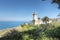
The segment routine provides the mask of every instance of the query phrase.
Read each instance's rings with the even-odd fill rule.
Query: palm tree
[[[45,24],[47,24],[49,20],[50,19],[46,16],[42,19]]]
[[[46,16],[42,19],[45,24],[44,26],[44,30],[43,30],[44,32],[47,28],[47,24],[49,20],[50,19]]]

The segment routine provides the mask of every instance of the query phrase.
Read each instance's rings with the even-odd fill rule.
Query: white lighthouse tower
[[[37,25],[38,23],[38,16],[36,12],[37,11],[34,11],[33,16],[33,25]]]

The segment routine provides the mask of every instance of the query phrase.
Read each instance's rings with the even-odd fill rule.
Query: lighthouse
[[[34,11],[33,16],[33,25],[37,25],[38,23],[38,16],[36,11]]]

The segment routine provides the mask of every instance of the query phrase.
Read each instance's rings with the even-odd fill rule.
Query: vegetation
[[[49,20],[50,19],[46,16],[42,19],[45,24],[47,24]]]
[[[39,27],[36,26],[23,24],[22,30],[18,31],[14,29],[15,30],[9,30],[12,32],[7,32],[4,36],[0,38],[0,40],[60,40],[60,24],[58,22],[58,26],[57,24],[56,26],[57,22],[52,22],[51,24],[47,25],[47,29],[45,30],[44,31],[44,26],[46,25],[43,24],[39,25]]]
[[[38,26],[40,27],[32,25],[27,25],[25,24],[21,25],[20,31],[18,31],[14,29],[15,30],[10,30],[10,32],[4,33],[6,34],[2,37],[0,37],[0,40],[60,40],[60,23],[54,22],[53,22],[49,24],[47,23],[49,20],[49,18],[48,17],[44,17],[43,20],[46,24],[46,27],[45,24],[42,24]],[[60,9],[60,0],[52,0],[52,3],[57,3],[59,6]],[[1,31],[0,34],[2,34]],[[44,28],[47,27],[46,29]],[[42,0],[44,1],[46,0]],[[60,15],[59,14],[59,16],[60,16]],[[34,20],[33,19],[33,21],[34,21]]]
[[[60,0],[52,0],[52,3],[54,3],[58,4],[58,8],[60,9]],[[45,1],[47,0],[43,0],[41,1]]]

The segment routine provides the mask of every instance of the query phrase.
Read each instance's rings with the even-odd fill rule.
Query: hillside
[[[53,39],[51,40],[55,39],[56,39],[56,40],[60,38],[60,31],[59,33],[60,29],[60,23],[54,22],[51,23],[46,25],[42,24],[38,26],[39,25],[33,26],[35,25],[26,25],[24,24],[20,26],[18,26],[14,28],[10,28],[2,30],[0,30],[0,39],[2,40],[11,40],[9,39],[13,40],[21,40],[19,39],[24,40],[36,40],[34,39],[39,40],[48,40]],[[54,39],[53,37],[54,35]],[[7,38],[8,38],[8,39],[7,39]]]
[[[11,32],[11,30],[16,30],[20,32],[26,31],[34,29],[34,27],[32,26],[29,27],[29,25],[24,25],[24,27],[20,26],[15,27],[13,28],[9,28],[1,30],[0,31],[0,37],[4,36],[5,34]]]

